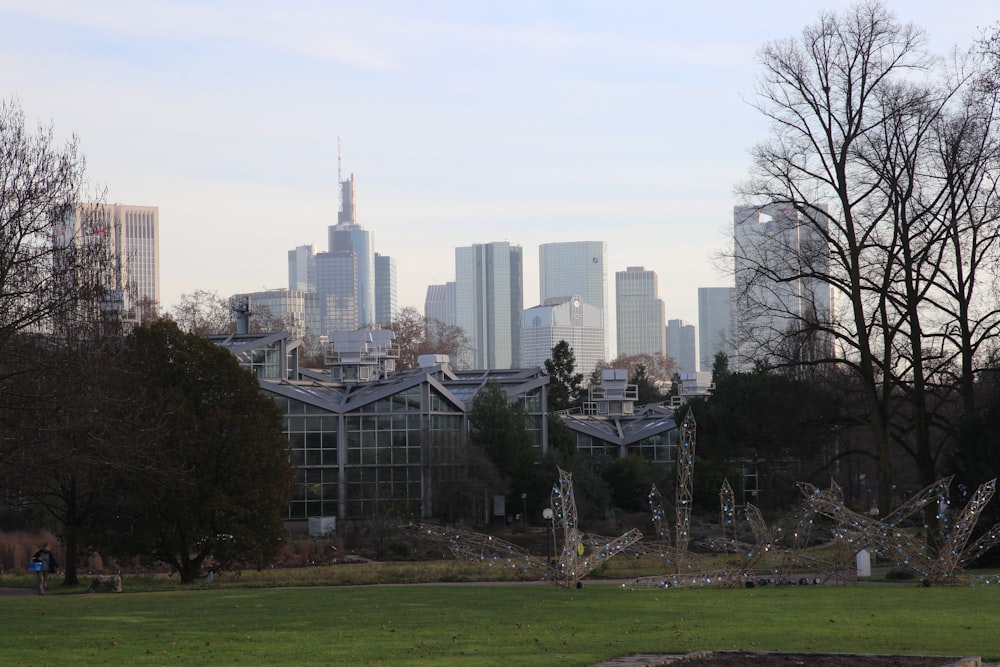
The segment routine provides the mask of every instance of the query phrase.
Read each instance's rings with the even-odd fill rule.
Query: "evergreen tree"
[[[496,381],[490,381],[473,397],[473,407],[469,417],[470,443],[482,449],[509,483],[521,484],[530,477],[530,467],[538,459],[532,436],[527,429],[525,409],[519,402],[512,403],[505,390]]]
[[[580,399],[583,374],[575,372],[576,363],[574,351],[565,340],[561,340],[551,350],[551,357],[544,362],[545,369],[550,378],[548,389],[548,406],[551,411],[557,411],[567,409],[575,406]]]
[[[629,381],[632,384],[636,385],[637,391],[637,403],[641,405],[661,402],[664,398],[662,394],[648,375],[645,365],[637,365],[633,374]]]

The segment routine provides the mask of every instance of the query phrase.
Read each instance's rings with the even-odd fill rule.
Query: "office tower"
[[[353,331],[359,328],[359,321],[357,256],[351,251],[317,253],[316,258],[316,290],[319,296],[320,326],[320,335],[327,336],[337,331]]]
[[[424,314],[425,318],[439,321],[447,325],[452,326],[456,324],[456,286],[454,281],[443,284],[429,285],[427,288],[424,307]]]
[[[393,323],[397,309],[397,279],[396,262],[391,257],[375,253],[374,258],[375,293],[375,318],[376,324],[387,327]]]
[[[104,280],[126,321],[138,322],[158,309],[160,296],[159,263],[158,207],[117,204],[81,204],[75,208],[69,219],[64,221],[60,237],[77,245],[96,242],[103,245],[110,261]]]
[[[834,301],[829,284],[802,276],[809,273],[823,275],[829,272],[829,247],[825,240],[825,230],[818,228],[823,221],[804,221],[794,207],[783,205],[762,206],[734,206],[735,309],[736,370],[748,370],[758,361],[764,362],[776,354],[788,359],[804,361],[833,356],[832,339],[817,332],[827,328],[834,319]]]
[[[249,297],[250,313],[250,332],[267,332],[288,331],[290,337],[307,340],[311,346],[319,335],[320,321],[319,296],[315,291],[276,289],[257,292],[236,294],[234,298]]]
[[[565,340],[574,351],[575,370],[588,378],[600,361],[604,360],[604,321],[602,309],[584,302],[580,296],[550,298],[541,305],[524,310],[521,331],[522,347],[521,362],[523,367],[541,366],[551,355],[551,350],[561,341]]]
[[[676,362],[678,373],[693,373],[697,371],[696,336],[696,328],[692,325],[685,325],[683,320],[675,319],[668,321],[666,329],[666,354]]]
[[[374,305],[375,296],[373,234],[359,225],[338,225],[329,227],[329,250],[330,254],[350,253],[355,255],[356,277],[358,312],[358,327],[369,326],[375,322]]]
[[[288,270],[289,276],[288,289],[292,291],[316,291],[315,245],[309,244],[298,246],[292,250],[288,251]]]
[[[520,334],[523,305],[523,260],[521,246],[512,246],[506,241],[456,248],[456,324],[462,327],[472,344],[472,350],[459,361],[469,367],[487,369],[516,368],[520,366]]]
[[[609,310],[607,263],[607,243],[602,241],[549,242],[539,246],[540,303],[545,304],[549,299],[579,296],[583,302],[602,310],[602,336],[603,344],[602,359],[609,360]]]
[[[732,342],[733,287],[699,287],[698,292],[698,334],[700,362],[700,372],[712,372],[717,353],[723,352],[733,363],[735,354]]]
[[[666,354],[664,302],[658,298],[658,282],[656,273],[639,266],[616,272],[617,354],[629,356],[639,354]]]
[[[340,201],[337,224],[328,227],[328,247],[326,252],[315,253],[313,245],[298,246],[288,253],[289,271],[289,289],[318,292],[320,308],[320,335],[327,336],[336,331],[350,331],[375,325],[379,319],[376,309],[376,292],[375,257],[372,232],[363,229],[356,221],[355,184],[353,173],[347,180],[340,178],[338,170]],[[396,306],[395,263],[386,256],[383,266],[385,283],[381,306],[389,311],[389,322]]]

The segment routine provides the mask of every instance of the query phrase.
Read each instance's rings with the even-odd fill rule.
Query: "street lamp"
[[[547,538],[546,542],[547,548],[547,557],[551,565],[554,565],[554,560],[553,556],[554,550],[554,514],[552,508],[547,507],[542,510],[543,518],[548,522],[547,529]]]

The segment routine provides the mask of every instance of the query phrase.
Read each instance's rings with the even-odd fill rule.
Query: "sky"
[[[356,177],[358,223],[373,232],[376,252],[396,258],[400,305],[422,309],[427,285],[454,280],[454,247],[505,240],[524,249],[524,307],[538,304],[538,244],[561,241],[607,241],[609,293],[614,302],[614,273],[635,265],[656,271],[667,317],[697,325],[697,287],[733,284],[715,259],[730,246],[735,186],[748,175],[750,147],[767,138],[768,125],[753,107],[758,51],[766,42],[797,36],[825,10],[846,9],[846,1],[779,0],[677,2],[673,0],[479,1],[459,0],[267,1],[0,0],[0,99],[17,99],[29,123],[52,126],[60,140],[78,136],[92,187],[107,189],[106,201],[160,207],[161,306],[168,310],[185,294],[207,289],[220,295],[287,287],[287,250],[310,242],[325,251],[327,226],[337,223],[338,170]],[[887,0],[884,4],[901,19],[926,29],[931,49],[944,55],[955,45],[965,47],[1000,19],[1000,10],[981,0]]]

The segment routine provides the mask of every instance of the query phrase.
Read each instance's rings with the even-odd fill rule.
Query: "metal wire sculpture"
[[[926,583],[944,583],[961,579],[960,569],[1000,542],[1000,523],[993,526],[970,545],[968,541],[980,515],[996,491],[996,479],[982,484],[964,508],[958,513],[955,521],[951,522],[945,510],[947,503],[947,491],[951,481],[950,477],[935,482],[916,494],[882,520],[856,512],[845,506],[841,489],[834,484],[825,492],[809,484],[799,484],[808,502],[816,511],[836,520],[840,536],[856,553],[863,549],[922,575]],[[937,548],[933,549],[914,531],[902,525],[903,521],[933,503],[938,507],[937,517],[941,525]]]
[[[514,569],[524,572],[538,572],[542,578],[550,580],[559,587],[582,586],[582,579],[594,569],[640,540],[643,535],[634,528],[616,539],[582,532],[578,529],[576,504],[571,474],[559,468],[559,480],[553,485],[551,496],[552,519],[554,527],[562,530],[563,546],[559,559],[554,561],[532,554],[522,547],[496,537],[477,532],[428,524],[409,524],[402,527],[405,534],[414,537],[444,543],[456,558],[486,563],[491,567]]]
[[[686,559],[690,537],[690,520],[692,505],[692,482],[694,465],[696,434],[696,425],[692,410],[688,410],[681,426],[681,435],[677,453],[677,480],[675,509],[676,513],[676,534],[675,543],[678,568],[682,567]]]
[[[728,479],[724,479],[722,487],[720,489],[720,524],[722,528],[722,536],[724,540],[730,539],[735,540],[736,536],[735,511],[735,495]]]

